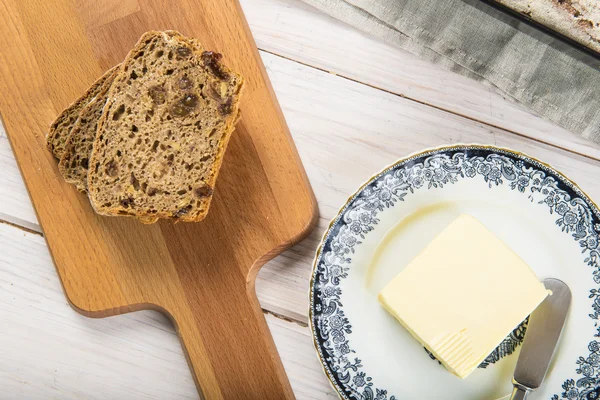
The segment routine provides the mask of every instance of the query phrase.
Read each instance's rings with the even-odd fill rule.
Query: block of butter
[[[503,242],[473,217],[462,214],[447,227],[407,266],[379,293],[379,302],[393,316],[452,373],[464,379],[544,300],[548,292],[532,270]]]

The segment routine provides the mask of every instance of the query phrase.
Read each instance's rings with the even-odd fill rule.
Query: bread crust
[[[144,223],[153,223],[158,218],[173,219],[195,223],[204,219],[208,211],[222,160],[238,116],[240,93],[243,83],[243,78],[222,64],[219,55],[204,50],[197,40],[188,38],[175,31],[151,31],[144,34],[125,59],[107,95],[108,99],[98,123],[97,135],[93,145],[88,176],[88,194],[95,211],[104,215],[126,215],[139,217]],[[125,132],[123,126],[134,118],[139,118],[139,111],[145,103],[146,120],[151,124],[157,119],[154,130],[143,131],[146,142],[141,142],[137,132],[128,136],[140,143],[135,149],[149,155],[150,151],[160,152],[157,148],[159,130],[169,129],[196,134],[194,143],[205,141],[199,145],[206,145],[211,137],[206,134],[204,122],[215,123],[218,141],[210,150],[208,165],[202,171],[202,182],[188,180],[180,182],[184,200],[189,199],[190,203],[184,207],[179,204],[164,204],[169,199],[179,199],[164,187],[151,187],[144,181],[141,188],[136,174],[147,175],[149,167],[131,166],[131,152],[117,150],[118,160],[112,155],[117,147],[111,147],[110,141],[122,137]],[[149,79],[144,75],[139,79],[139,60],[150,63],[144,56],[177,52],[185,54],[184,61],[167,70],[167,75],[190,77],[194,83],[193,90],[201,90],[185,96],[178,103],[169,103],[174,95],[162,87],[173,88],[175,78],[158,76],[151,66],[147,68]],[[172,142],[164,148],[176,159],[170,158],[171,164],[185,164],[177,156],[191,156],[194,145],[189,152],[173,148],[185,145],[181,138],[179,142]],[[162,102],[156,102],[148,109],[149,100],[157,101],[149,91],[155,87],[147,85],[155,80],[162,82],[157,95]],[[153,196],[157,193],[163,203],[156,202],[157,208],[148,207],[148,196]],[[146,92],[134,92],[126,88],[136,88],[129,83],[132,79]],[[133,109],[129,115],[123,101],[135,96],[139,97],[128,104]],[[170,114],[168,123],[154,115],[155,110],[163,119],[167,105]],[[214,121],[201,120],[200,115],[210,115]],[[148,157],[151,164],[162,153]],[[198,129],[179,121],[197,123]],[[179,120],[177,113],[182,110],[187,114]],[[131,172],[131,186],[126,180]],[[118,167],[112,172],[111,163]],[[126,113],[122,121],[120,113]],[[169,98],[163,107],[164,98]],[[200,182],[201,187],[192,187]]]
[[[110,77],[112,69],[110,69],[94,82],[88,90],[80,97],[72,103],[60,113],[54,122],[52,123],[46,136],[47,147],[59,161],[64,153],[66,144],[71,130],[76,122],[80,113],[85,106],[98,95],[106,80]]]
[[[63,154],[59,163],[59,170],[65,180],[66,181],[75,185],[79,191],[87,193],[87,174],[89,158],[96,135],[98,120],[107,99],[107,94],[118,71],[119,64],[106,72],[103,77],[104,81],[96,96],[82,109],[70,132],[64,148]]]

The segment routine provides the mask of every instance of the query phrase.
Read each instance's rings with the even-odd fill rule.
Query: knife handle
[[[530,392],[530,390],[524,387],[519,385],[519,386],[515,385],[513,389],[512,396],[511,394],[510,400],[525,400]]]

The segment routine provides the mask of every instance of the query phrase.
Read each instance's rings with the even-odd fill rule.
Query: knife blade
[[[543,381],[560,337],[571,301],[571,293],[569,287],[563,282],[557,279],[550,278],[543,281],[545,287],[552,292],[531,314],[525,336],[512,380],[514,387],[511,400],[524,400],[530,392],[540,387]]]

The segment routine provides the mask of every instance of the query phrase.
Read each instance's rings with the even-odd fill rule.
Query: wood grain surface
[[[272,399],[293,398],[292,391],[255,295],[254,280],[259,267],[266,261],[307,234],[316,221],[316,203],[237,0],[177,1],[170,2],[125,0],[78,1],[4,0],[0,2],[0,110],[10,141],[69,302],[85,316],[101,317],[143,309],[161,310],[173,320],[202,394],[209,399],[251,398]],[[59,112],[79,95],[107,68],[119,62],[143,32],[153,29],[176,29],[186,35],[199,38],[205,47],[224,53],[226,63],[246,77],[246,86],[241,105],[242,116],[225,157],[210,213],[202,223],[194,224],[163,222],[147,227],[132,219],[100,217],[93,212],[86,198],[60,179],[55,161],[44,145],[44,137],[49,125]]]

